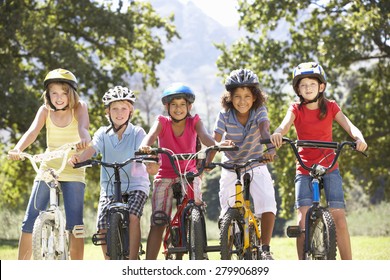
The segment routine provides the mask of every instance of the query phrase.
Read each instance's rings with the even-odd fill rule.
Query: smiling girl
[[[13,160],[20,160],[19,154],[33,143],[44,126],[46,126],[46,130],[47,150],[50,151],[60,147],[65,144],[78,142],[77,149],[83,149],[87,146],[91,139],[89,132],[89,119],[87,105],[83,101],[79,100],[77,89],[78,83],[76,78],[70,71],[63,69],[55,69],[47,74],[44,80],[44,86],[45,90],[44,94],[45,104],[40,107],[33,122],[28,130],[9,153],[9,158]],[[85,169],[74,170],[68,165],[59,176],[64,200],[66,219],[66,230],[71,232],[74,226],[83,226],[83,212],[85,181]],[[45,210],[49,202],[49,189],[44,181],[36,176],[33,188],[22,225],[22,231],[19,243],[18,259],[30,259],[32,252],[32,232],[34,223],[41,210]],[[71,259],[83,259],[84,251],[84,238],[77,238],[72,234],[70,234],[70,255]],[[47,162],[47,167],[50,168],[58,169],[61,164],[61,159],[57,159]],[[46,165],[42,165],[41,168],[46,168]]]

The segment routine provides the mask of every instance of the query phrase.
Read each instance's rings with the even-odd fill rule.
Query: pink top
[[[328,111],[326,117],[320,121],[319,116],[320,109],[311,110],[302,105],[299,109],[299,104],[297,103],[292,104],[289,109],[295,116],[294,125],[296,129],[298,140],[305,140],[332,141],[332,127],[333,121],[336,115],[340,110],[340,108],[336,102],[331,100],[326,103]],[[299,152],[303,161],[306,165],[310,167],[314,164],[320,164],[326,167],[330,165],[334,157],[334,151],[331,149],[301,148],[300,147]],[[302,168],[297,161],[297,174],[310,174],[306,170]],[[339,164],[336,163],[332,170],[337,168]]]
[[[170,117],[162,116],[158,116],[158,120],[162,126],[162,130],[158,136],[158,143],[159,147],[164,148],[170,149],[175,153],[196,153],[196,143],[197,135],[195,127],[197,123],[201,118],[196,114],[195,116],[187,117],[184,131],[181,136],[175,136],[172,127],[172,120]],[[161,160],[161,165],[157,174],[154,178],[176,178],[177,176],[167,156],[163,154]],[[181,173],[183,173],[185,169],[188,173],[189,171],[196,172],[196,160],[191,160],[190,162],[186,160],[179,161]]]

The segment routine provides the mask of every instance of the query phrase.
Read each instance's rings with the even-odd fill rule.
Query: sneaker
[[[274,259],[271,252],[267,251],[263,251],[261,254],[261,260],[274,260]]]

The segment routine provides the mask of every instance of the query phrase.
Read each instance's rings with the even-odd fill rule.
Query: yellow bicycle
[[[211,162],[208,167],[210,169],[218,166],[235,172],[237,177],[235,184],[235,204],[227,210],[220,223],[220,240],[221,260],[228,260],[234,259],[243,260],[257,260],[261,259],[261,234],[258,221],[251,210],[250,195],[250,187],[251,177],[247,167],[256,162],[264,162],[265,158],[261,157],[256,159],[249,159],[246,163],[242,164],[231,163],[227,162],[223,163]],[[242,171],[245,171],[242,182],[241,179]]]

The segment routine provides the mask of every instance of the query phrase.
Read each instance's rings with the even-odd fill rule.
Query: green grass
[[[354,236],[351,239],[353,254],[353,258],[356,260],[390,260],[390,237],[378,237]],[[276,237],[272,239],[271,250],[276,260],[296,260],[296,256],[295,239]],[[13,260],[17,259],[17,248],[18,242],[15,240],[0,240],[0,260]],[[103,256],[99,246],[95,246],[87,240],[85,247],[85,260],[103,260]],[[209,252],[209,259],[214,260],[218,260],[220,256],[218,252]],[[218,244],[218,240],[209,241],[209,245],[214,245]],[[158,259],[163,260],[164,256],[160,253]],[[140,258],[144,259],[144,255]]]

